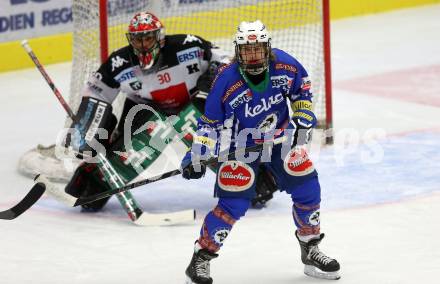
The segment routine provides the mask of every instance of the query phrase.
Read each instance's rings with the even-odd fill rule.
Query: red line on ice
[[[440,107],[440,65],[434,65],[430,66],[418,67],[379,74],[347,80],[335,82],[335,89],[341,89],[378,97],[387,98],[433,106]]]

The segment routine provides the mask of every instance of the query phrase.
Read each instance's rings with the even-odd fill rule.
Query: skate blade
[[[306,275],[312,277],[322,279],[333,280],[337,280],[341,278],[339,274],[339,271],[331,272],[326,272],[322,271],[316,267],[309,265],[305,265],[304,272]]]

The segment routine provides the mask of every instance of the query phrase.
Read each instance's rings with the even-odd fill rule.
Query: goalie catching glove
[[[95,155],[97,151],[102,152],[104,151],[109,142],[109,138],[116,124],[116,118],[112,113],[112,107],[109,103],[90,97],[83,97],[76,116],[76,120],[72,122],[71,126],[67,135],[65,145],[67,147],[72,147],[75,152],[82,154],[86,154],[91,156]]]

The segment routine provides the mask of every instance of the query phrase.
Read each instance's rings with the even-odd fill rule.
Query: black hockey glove
[[[208,127],[203,129],[205,130],[198,129],[197,133],[194,137],[194,141],[190,151],[188,151],[182,160],[181,165],[181,170],[183,178],[188,179],[198,179],[205,175],[206,170],[206,166],[202,163],[210,158],[214,155],[216,144],[216,140],[211,138],[209,134],[212,133],[216,133],[214,129]]]
[[[181,163],[181,169],[182,177],[189,180],[190,179],[198,179],[204,176],[206,172],[206,166],[202,164],[198,165],[199,166],[194,166],[192,160],[192,156],[191,151],[188,151],[184,157]]]
[[[76,116],[78,121],[73,121],[66,137],[65,144],[66,147],[72,147],[74,151],[80,154],[88,152],[87,155],[95,155],[97,151],[101,152],[103,150],[108,146],[110,136],[116,125],[116,118],[112,113],[112,105],[94,98],[87,97],[83,97]]]
[[[310,141],[311,137],[312,128],[311,128],[304,126],[298,118],[293,118],[289,124],[289,128],[293,130],[291,135],[292,135],[291,145],[292,147],[304,145],[308,143]]]

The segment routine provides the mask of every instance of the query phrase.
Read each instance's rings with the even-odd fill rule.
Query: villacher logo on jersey
[[[245,177],[243,173],[234,174],[231,172],[225,172],[221,173],[221,178],[226,179],[233,179],[246,181],[250,179],[250,177],[246,176]]]
[[[228,161],[223,163],[219,170],[218,180],[218,184],[220,188],[226,191],[238,192],[246,190],[251,187],[255,179],[255,175],[253,169],[248,165],[244,163],[237,161]]]

